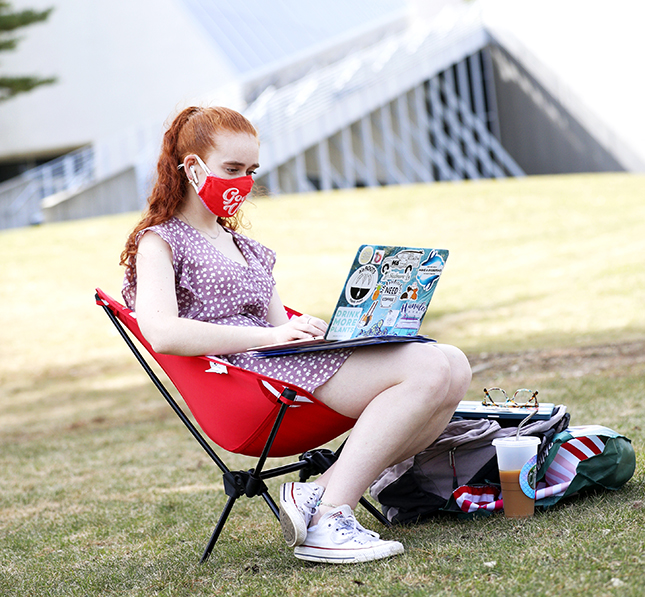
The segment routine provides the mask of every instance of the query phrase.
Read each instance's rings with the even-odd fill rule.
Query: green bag
[[[539,464],[537,477],[536,506],[545,508],[553,505],[565,498],[570,497],[583,491],[602,488],[612,490],[619,489],[634,475],[636,463],[635,452],[629,439],[608,428],[597,425],[589,425],[568,428],[555,436],[550,447],[545,452],[546,458]]]

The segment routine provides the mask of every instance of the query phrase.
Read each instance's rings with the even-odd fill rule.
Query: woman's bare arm
[[[156,352],[188,356],[212,354],[221,355],[242,352],[252,347],[317,336],[324,332],[324,322],[308,316],[288,319],[278,295],[274,293],[269,307],[268,320],[274,327],[269,328],[218,325],[179,317],[175,288],[175,278],[172,263],[172,252],[167,243],[156,234],[147,232],[140,240],[137,256],[137,293],[135,310],[141,331]]]

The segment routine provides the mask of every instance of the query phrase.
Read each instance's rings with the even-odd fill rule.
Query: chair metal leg
[[[280,518],[279,509],[276,503],[268,492],[265,492],[260,495],[265,501],[274,515],[279,521]]]
[[[372,515],[382,524],[387,527],[391,527],[392,525],[390,521],[370,502],[364,497],[360,497],[359,503]]]
[[[221,514],[217,524],[203,553],[200,562],[201,565],[208,559],[219,537],[237,499],[235,496],[230,496]]]
[[[208,560],[213,549],[224,527],[236,501],[240,497],[245,494],[230,495],[226,503],[218,521],[217,525],[212,534],[200,560],[200,564],[202,564]],[[279,520],[279,509],[275,502],[269,493],[266,491],[260,494],[275,517]]]

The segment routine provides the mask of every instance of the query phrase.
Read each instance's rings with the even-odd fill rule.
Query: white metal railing
[[[403,33],[397,33],[379,44],[356,52],[340,62],[324,67],[281,89],[269,88],[252,104],[243,111],[258,129],[264,142],[268,142],[295,129],[301,129],[330,111],[342,99],[346,99],[360,92],[369,94],[377,84],[381,86],[386,82],[399,80],[402,73],[419,73],[415,85],[446,68],[451,62],[450,58],[444,55],[448,45],[471,39],[475,32],[483,34],[480,6],[456,7],[450,6],[444,8],[439,17],[429,25],[415,27]],[[434,73],[423,72],[433,65],[437,66]],[[348,123],[338,123],[340,128]]]
[[[41,207],[43,199],[52,195],[65,191],[74,191],[94,181],[95,177],[94,152],[92,146],[87,146],[58,158],[32,169],[13,179],[0,184],[0,229],[18,227],[27,225],[38,224],[42,222],[42,212]]]

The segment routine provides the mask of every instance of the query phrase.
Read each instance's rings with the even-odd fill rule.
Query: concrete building
[[[304,3],[299,0],[247,0],[236,5],[220,0],[155,0],[96,2],[60,0],[49,22],[27,28],[18,52],[3,57],[3,71],[58,76],[59,83],[0,104],[0,176],[20,174],[0,184],[0,228],[141,208],[149,187],[165,118],[190,104],[223,104],[243,111],[256,124],[262,139],[260,183],[272,193],[543,173],[643,169],[643,158],[587,109],[530,50],[493,18],[497,4],[448,0],[328,0],[324,3]],[[44,0],[14,0],[14,8],[48,6]]]

